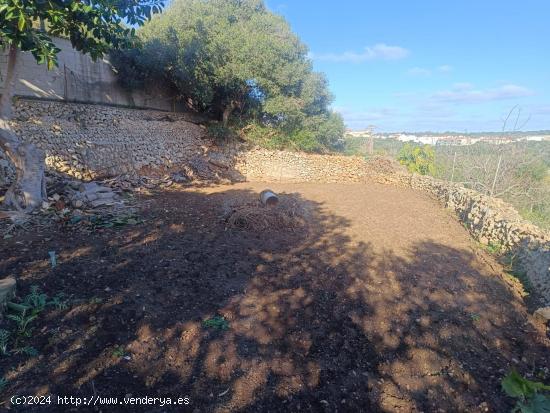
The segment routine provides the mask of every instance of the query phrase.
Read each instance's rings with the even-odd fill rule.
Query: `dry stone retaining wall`
[[[380,158],[369,162],[357,157],[315,155],[280,151],[254,150],[241,155],[235,166],[248,180],[257,181],[280,180],[294,182],[374,182],[409,187],[426,192],[439,200],[443,205],[452,210],[467,227],[474,238],[483,244],[502,248],[503,250],[515,252],[521,264],[521,269],[525,271],[534,288],[550,305],[550,234],[523,219],[512,206],[499,199],[486,196],[476,191],[454,184],[429,177],[409,173],[390,160]]]
[[[270,182],[274,181],[293,182],[366,182],[368,172],[365,166],[365,162],[362,158],[333,155],[322,155],[283,151],[271,151],[258,149],[237,153],[234,168],[249,181],[257,181]]]
[[[534,287],[550,304],[550,235],[521,218],[513,208],[501,200],[485,196],[475,191],[429,177],[409,174],[390,160],[378,159],[368,162],[359,157],[307,154],[283,151],[253,150],[214,150],[204,128],[191,122],[188,114],[176,114],[147,110],[135,110],[101,106],[33,101],[19,101],[13,127],[25,141],[34,143],[45,151],[47,164],[54,169],[84,180],[122,174],[147,174],[153,171],[183,171],[188,175],[194,171],[201,171],[216,177],[220,171],[234,177],[244,177],[250,181],[323,182],[374,182],[409,187],[429,193],[454,212],[468,228],[474,238],[485,244],[494,244],[516,252]],[[0,181],[10,174],[10,165],[0,153]]]
[[[162,171],[181,170],[183,165],[199,171],[208,169],[206,154],[210,145],[205,128],[190,122],[193,117],[189,114],[160,112],[151,110],[138,110],[92,105],[20,100],[17,105],[14,119],[12,125],[16,133],[27,142],[34,143],[45,152],[47,166],[80,179],[89,180],[104,177],[124,174],[133,175],[146,174],[151,171]],[[5,175],[9,174],[6,159],[0,159],[0,179],[3,170]]]

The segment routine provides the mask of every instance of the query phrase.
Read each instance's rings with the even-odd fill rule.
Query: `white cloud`
[[[441,73],[448,73],[452,71],[453,69],[453,67],[449,65],[441,65],[437,67],[436,70]]]
[[[527,88],[512,84],[506,84],[496,88],[484,89],[475,89],[470,83],[460,83],[455,85],[451,90],[441,91],[432,95],[432,98],[438,101],[456,103],[472,103],[493,101],[498,100],[515,99],[528,96],[532,96],[534,92]]]
[[[410,69],[407,72],[409,75],[423,77],[431,76],[432,72],[431,70],[419,67],[414,67]]]
[[[431,69],[432,68],[414,67],[408,70],[407,73],[412,76],[423,77],[428,77],[435,73],[440,73],[442,74],[449,73],[453,70],[452,66],[448,65],[441,65]]]
[[[459,83],[455,83],[453,86],[453,90],[456,91],[469,91],[473,89],[474,89],[474,85],[470,83],[466,82],[461,82]]]
[[[354,51],[348,51],[341,53],[334,53],[318,54],[310,53],[311,59],[335,62],[359,63],[372,60],[396,60],[406,58],[410,53],[410,51],[404,48],[397,46],[392,46],[381,43],[375,45],[366,47],[363,51],[356,52]]]

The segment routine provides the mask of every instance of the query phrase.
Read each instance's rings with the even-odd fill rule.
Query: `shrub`
[[[407,142],[400,151],[398,157],[398,161],[403,165],[405,165],[410,172],[415,172],[424,175],[433,175],[435,172],[435,154],[433,148],[428,145],[421,146],[408,144]]]

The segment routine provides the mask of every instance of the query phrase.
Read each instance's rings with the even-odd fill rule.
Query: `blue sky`
[[[550,0],[498,1],[489,0],[433,1],[429,0],[368,2],[359,0],[267,0],[268,8],[284,16],[295,31],[309,47],[315,69],[326,73],[335,97],[334,108],[342,114],[349,128],[358,129],[374,124],[380,131],[497,131],[502,129],[503,119],[515,104],[521,109],[520,124],[527,122],[523,130],[550,129]]]

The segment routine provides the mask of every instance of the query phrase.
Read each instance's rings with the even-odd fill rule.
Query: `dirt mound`
[[[370,172],[378,174],[401,174],[406,173],[405,168],[396,161],[391,158],[381,156],[377,156],[367,161],[367,167]]]
[[[365,171],[366,169],[366,174],[371,181],[382,184],[387,184],[401,186],[410,179],[410,175],[407,171],[406,168],[393,159],[382,156],[376,156],[366,162]]]
[[[265,206],[260,201],[250,202],[234,200],[224,206],[224,218],[228,227],[259,232],[267,230],[278,231],[292,231],[290,232],[302,231],[307,228],[308,216],[308,209],[305,203],[295,195],[279,195],[279,203],[273,206]]]

